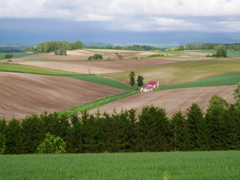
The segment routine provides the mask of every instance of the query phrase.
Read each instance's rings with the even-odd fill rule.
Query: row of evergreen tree
[[[221,150],[240,150],[240,110],[238,106],[229,104],[219,96],[213,96],[210,101],[206,113],[203,113],[197,104],[193,104],[188,108],[188,112],[184,115],[180,112],[175,113],[170,120],[167,116],[166,111],[162,108],[151,106],[145,106],[137,117],[135,109],[124,110],[120,113],[114,113],[111,115],[107,113],[97,113],[93,115],[85,111],[81,116],[73,115],[69,117],[68,115],[55,113],[45,113],[38,116],[34,115],[27,117],[21,121],[14,118],[7,123],[4,119],[0,119],[0,150],[2,144],[2,152],[9,154],[19,154],[36,153],[37,148],[43,141],[47,133],[61,137],[66,144],[66,153],[88,153],[111,152],[146,152],[169,151]]]

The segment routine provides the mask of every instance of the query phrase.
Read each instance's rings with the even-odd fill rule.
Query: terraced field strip
[[[6,54],[12,54],[13,55],[13,59],[14,58],[22,57],[34,55],[33,53],[0,53],[0,59],[6,59],[4,58]],[[12,59],[12,58],[8,58],[8,59]]]
[[[92,109],[100,107],[109,103],[117,101],[139,93],[140,92],[138,92],[130,91],[126,92],[112,96],[107,97],[90,102],[77,107],[72,108],[65,111],[58,112],[61,113],[67,113],[69,115],[73,115],[79,113],[79,112],[88,111]]]
[[[166,64],[156,65],[149,67],[144,67],[136,69],[123,72],[119,72],[108,74],[104,74],[104,76],[122,81],[129,81],[128,75],[132,71],[134,71],[136,75],[140,75],[144,77],[144,82],[146,83],[149,81],[159,81],[161,86],[164,86],[189,82],[190,82],[211,77],[228,73],[236,73],[240,72],[240,59],[235,59],[226,58],[222,59],[215,59],[192,61],[185,61]]]
[[[240,73],[230,73],[226,74],[209,78],[204,79],[191,82],[179,84],[172,85],[166,86],[161,87],[160,89],[172,89],[181,88],[198,87],[216,86],[231,85],[237,85],[240,81]]]
[[[180,111],[184,114],[186,114],[189,107],[194,103],[198,104],[201,109],[205,112],[207,108],[208,101],[213,95],[217,95],[225,99],[230,103],[235,103],[233,95],[234,89],[236,89],[236,86],[217,86],[213,87],[200,87],[190,88],[172,89],[138,94],[110,103],[94,109],[90,110],[89,113],[95,113],[98,111],[102,112],[106,112],[112,114],[115,112],[120,113],[122,109],[136,109],[136,114],[140,114],[143,107],[152,105],[158,107],[163,108],[167,111],[167,116],[171,118],[174,113]]]
[[[238,180],[240,176],[239,165],[240,167],[240,151],[208,151],[204,152],[167,152],[145,153],[116,153],[86,154],[62,154],[46,155],[42,154],[34,155],[4,155],[0,156],[0,161],[5,163],[0,163],[0,180],[19,179],[29,179],[50,180],[57,179],[61,180],[68,179],[85,179],[104,180],[129,179],[172,180],[200,180],[204,179],[209,180],[216,180],[225,179]]]

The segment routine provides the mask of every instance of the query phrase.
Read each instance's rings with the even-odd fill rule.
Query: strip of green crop
[[[232,85],[237,85],[240,81],[240,73],[230,73],[226,74],[209,78],[204,79],[191,82],[178,84],[166,86],[161,87],[160,89],[172,89],[181,88],[196,87],[200,87],[215,86]]]
[[[24,65],[12,63],[0,63],[0,71],[9,72],[27,73],[32,74],[49,75],[60,75],[71,74],[75,74],[77,73],[66,71],[58,70],[47,68],[32,66],[28,65]]]
[[[9,72],[25,73],[34,74],[44,75],[61,76],[74,78],[79,79],[86,81],[92,82],[104,85],[121,89],[130,90],[135,90],[135,88],[133,87],[128,86],[128,85],[115,80],[110,79],[94,75],[82,74],[73,72],[58,70],[47,68],[38,67],[34,66],[17,64],[13,63],[0,63],[0,71]]]
[[[126,84],[122,83],[118,81],[102,77],[101,77],[94,75],[88,75],[83,76],[80,74],[77,74],[73,75],[67,75],[65,76],[70,77],[83,80],[86,81],[92,82],[108,86],[118,88],[120,89],[131,90],[131,91],[136,90],[134,87],[131,87]]]
[[[97,108],[106,104],[123,99],[125,98],[139,93],[138,91],[128,91],[123,93],[122,93],[112,96],[107,97],[90,102],[77,107],[72,108],[64,111],[58,112],[61,113],[65,113],[70,116],[71,115],[77,114],[77,113],[85,111],[85,110],[88,111],[92,109]]]
[[[0,59],[6,59],[4,58],[6,54],[11,54],[14,56],[11,58],[14,58],[28,56],[35,55],[32,53],[0,53]],[[10,57],[9,59],[11,59]]]
[[[142,180],[192,180],[225,180],[238,180],[240,176],[239,165],[240,167],[240,151],[210,151],[206,152],[167,152],[145,153],[112,153],[90,154],[57,154],[49,155],[44,154],[32,155],[4,155],[0,156],[0,180],[20,179],[29,180],[35,179],[42,180],[51,180],[55,179],[62,180],[90,179],[99,180],[111,180],[124,179],[133,180],[137,179]]]

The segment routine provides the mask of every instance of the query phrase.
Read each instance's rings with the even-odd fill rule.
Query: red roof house
[[[152,86],[154,88],[158,88],[159,86],[159,81],[150,81],[147,86]]]

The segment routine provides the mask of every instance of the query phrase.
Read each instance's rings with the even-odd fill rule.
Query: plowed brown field
[[[27,115],[43,113],[45,111],[52,112],[64,110],[78,106],[83,104],[89,102],[102,98],[120,93],[126,91],[123,90],[93,83],[66,77],[59,77],[49,76],[35,75],[16,73],[12,73],[0,72],[0,118],[5,117],[7,121],[14,117],[18,119],[24,118]]]
[[[174,60],[167,60],[153,59],[149,59],[147,60],[130,60],[124,61],[126,60],[120,61],[122,60],[108,61],[90,61],[92,62],[82,61],[26,61],[18,62],[19,64],[30,65],[55,69],[68,71],[82,73],[88,73],[88,64],[89,62],[90,71],[91,74],[98,74],[107,73],[120,72],[140,68],[170,63],[177,62]]]
[[[220,86],[216,87],[203,87],[193,88],[177,89],[158,91],[154,92],[142,93],[117,101],[89,111],[91,113],[96,113],[98,109],[101,112],[106,112],[112,114],[115,109],[117,113],[124,109],[130,109],[132,108],[137,110],[137,114],[139,114],[141,110],[144,106],[151,105],[163,108],[166,110],[168,117],[172,117],[172,115],[178,111],[182,111],[184,115],[187,111],[187,110],[193,103],[197,103],[204,112],[206,111],[208,102],[210,98],[214,95],[218,95],[225,99],[230,103],[234,103],[235,101],[233,95],[233,90],[236,89],[236,86]]]

